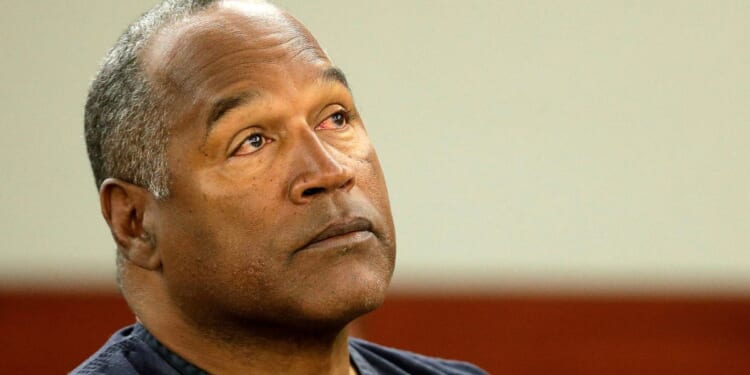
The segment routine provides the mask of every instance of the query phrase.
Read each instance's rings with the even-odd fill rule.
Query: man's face
[[[252,321],[303,326],[345,322],[380,305],[393,270],[395,254],[394,231],[383,175],[376,155],[357,112],[351,93],[308,32],[270,6],[227,3],[163,30],[151,42],[143,57],[147,72],[158,87],[175,98],[167,152],[170,175],[170,197],[158,203],[158,208],[151,222],[162,261],[163,280],[171,299],[188,318],[206,322]]]

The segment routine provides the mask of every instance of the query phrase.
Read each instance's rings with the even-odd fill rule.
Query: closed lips
[[[365,231],[372,232],[372,225],[369,220],[362,218],[355,218],[349,220],[337,222],[328,226],[309,242],[306,246],[307,247],[330,238],[356,232]]]

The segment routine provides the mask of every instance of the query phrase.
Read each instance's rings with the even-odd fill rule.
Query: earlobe
[[[109,178],[103,182],[100,188],[100,201],[102,214],[110,229],[119,250],[126,260],[140,267],[151,270],[159,269],[161,265],[154,228],[150,227],[150,219],[156,209],[154,196],[145,188],[114,178]]]

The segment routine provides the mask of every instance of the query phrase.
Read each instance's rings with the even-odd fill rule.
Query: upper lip
[[[361,231],[372,231],[372,225],[370,221],[366,219],[357,217],[338,221],[330,224],[307,244],[310,245],[327,239],[333,237],[349,233]]]

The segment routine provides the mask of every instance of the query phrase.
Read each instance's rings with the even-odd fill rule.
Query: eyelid
[[[353,117],[354,110],[350,109],[342,104],[338,103],[333,103],[326,106],[320,113],[323,116],[319,116],[319,120],[315,123],[314,127],[318,128],[317,127],[334,115],[339,114],[343,114],[348,124],[354,116]]]
[[[350,124],[350,118],[348,112],[345,110],[341,109],[332,113],[326,117],[316,125],[315,124],[314,130],[322,130],[331,131],[344,130],[349,128]],[[343,124],[338,126],[338,121],[333,120],[333,116],[341,116],[343,119]],[[334,126],[329,126],[323,127],[324,125],[330,123],[328,122],[334,123]]]
[[[243,138],[241,143],[234,149],[230,155],[230,157],[241,157],[250,155],[261,151],[269,144],[274,142],[274,140],[268,137],[263,134],[258,132],[253,132],[255,133],[250,133],[247,137]],[[260,147],[256,148],[249,152],[241,154],[238,154],[238,151],[244,146],[248,139],[254,135],[258,135],[263,139],[263,143]]]
[[[227,156],[231,157],[235,155],[239,149],[250,136],[256,134],[260,135],[268,141],[267,143],[273,142],[272,138],[268,137],[264,129],[256,125],[252,125],[242,129],[236,133],[232,140],[227,146]]]

